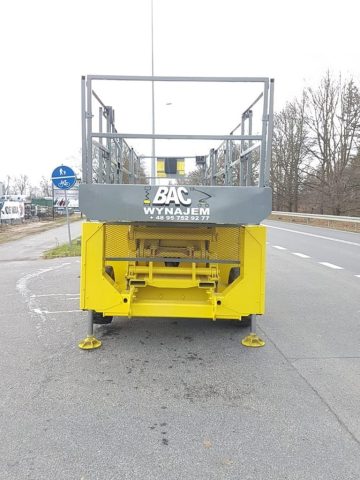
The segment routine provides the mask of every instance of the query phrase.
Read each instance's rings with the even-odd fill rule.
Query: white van
[[[0,199],[0,216],[1,222],[5,222],[15,220],[21,221],[24,219],[24,215],[25,211],[24,202],[21,201],[3,200]]]

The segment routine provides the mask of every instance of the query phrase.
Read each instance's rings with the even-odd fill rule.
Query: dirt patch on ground
[[[14,240],[20,239],[30,234],[39,233],[64,224],[66,223],[66,217],[61,217],[54,220],[30,221],[25,223],[17,224],[0,224],[0,244],[8,242]],[[73,222],[79,220],[80,216],[76,215],[70,216],[70,221]]]
[[[286,222],[290,223],[303,224],[318,227],[324,227],[326,228],[340,230],[353,232],[360,233],[360,223],[339,221],[333,220],[322,219],[306,218],[286,216],[276,214],[272,214],[267,218],[270,220],[277,220]]]

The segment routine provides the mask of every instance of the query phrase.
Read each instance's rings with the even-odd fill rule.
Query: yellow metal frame
[[[265,226],[211,227],[211,231],[205,227],[178,226],[180,240],[176,243],[173,237],[178,228],[173,226],[171,231],[163,227],[137,227],[130,225],[112,224],[110,229],[108,224],[93,222],[85,222],[82,228],[81,286],[80,305],[81,309],[101,312],[107,316],[146,317],[178,317],[218,319],[238,319],[251,314],[260,315],[264,313],[265,295],[265,261],[266,231]],[[152,241],[157,238],[169,238],[167,244],[187,261],[180,262],[178,266],[166,266],[164,262],[143,260],[154,247]],[[114,246],[120,237],[122,242],[120,246],[129,258],[136,257],[140,247],[142,253],[141,260],[106,260],[106,244],[113,242]],[[201,263],[202,256],[192,263],[187,257],[187,251],[191,251],[193,243],[199,246],[199,251],[209,248],[210,259]],[[233,258],[229,252],[235,248],[231,237],[235,232],[239,240],[237,255],[240,265],[228,263],[216,263],[215,258]],[[230,268],[240,266],[240,275],[229,285],[228,280]],[[105,271],[106,265],[113,267],[115,280]],[[162,246],[164,258],[169,254]]]

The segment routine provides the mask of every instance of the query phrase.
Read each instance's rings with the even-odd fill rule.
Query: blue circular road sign
[[[74,171],[70,167],[62,165],[54,169],[51,176],[54,186],[58,188],[63,190],[67,190],[73,187],[76,182],[76,176]]]

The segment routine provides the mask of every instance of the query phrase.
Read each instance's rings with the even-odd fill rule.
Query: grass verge
[[[49,259],[64,257],[69,257],[80,256],[81,252],[81,242],[80,237],[73,240],[70,246],[68,242],[52,249],[45,251],[42,258]]]

